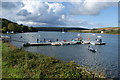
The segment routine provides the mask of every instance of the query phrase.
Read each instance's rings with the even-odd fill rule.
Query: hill
[[[85,28],[69,27],[30,27],[22,24],[18,24],[9,20],[2,18],[0,18],[1,22],[0,20],[1,24],[0,25],[2,25],[1,29],[2,27],[2,32],[5,33],[8,31],[21,32],[27,32],[40,31],[63,31],[64,30],[66,32],[70,30],[90,30]]]
[[[1,29],[0,30],[4,33],[9,32],[13,32],[11,31],[16,32],[32,32],[36,31],[35,28],[31,27],[21,24],[16,23],[6,19],[2,18],[0,18],[0,23]]]
[[[41,31],[65,31],[66,32],[70,30],[90,30],[85,28],[80,28],[68,27],[36,27],[36,30]]]
[[[89,33],[99,33],[112,34],[120,34],[120,27],[107,27],[105,28],[96,28],[88,30],[72,30],[69,32],[76,32]]]
[[[120,27],[108,27],[104,28],[95,28],[98,30],[116,30],[120,29]]]

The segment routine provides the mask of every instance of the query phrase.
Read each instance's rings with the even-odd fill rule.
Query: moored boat
[[[82,44],[90,44],[90,41],[82,41]]]
[[[90,44],[95,45],[105,45],[107,43],[103,42],[99,43],[101,42],[90,42]]]
[[[52,42],[51,45],[56,46],[63,45],[59,42]]]

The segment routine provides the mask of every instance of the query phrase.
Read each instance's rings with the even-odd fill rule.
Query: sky
[[[116,2],[102,2],[99,0],[83,0],[76,2],[72,1],[62,2],[44,2],[40,0],[33,0],[35,1],[29,0],[21,0],[16,2],[12,1],[6,1],[0,2],[0,9],[1,11],[0,16],[1,18],[5,18],[12,21],[19,23],[17,24],[22,24],[35,27],[76,27],[89,28],[93,28],[110,27],[118,27],[118,3]]]

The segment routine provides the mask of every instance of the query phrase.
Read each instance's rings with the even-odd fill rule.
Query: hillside
[[[3,27],[7,27],[9,23],[14,23],[12,21],[2,18],[0,18],[0,26],[1,24],[3,29]]]
[[[21,24],[16,23],[6,19],[2,18],[0,18],[0,24],[1,28],[0,31],[2,31],[2,33],[10,32],[14,31],[12,32],[32,32],[36,31],[35,28],[31,27]]]
[[[105,28],[96,28],[88,30],[71,30],[68,32],[75,32],[88,33],[99,33],[112,34],[120,34],[120,27],[107,27]]]
[[[108,27],[104,28],[95,28],[98,30],[116,30],[120,29],[120,27]]]
[[[40,31],[63,31],[64,30],[66,32],[70,30],[90,30],[85,28],[69,27],[31,27],[21,24],[20,25],[16,23],[6,19],[2,18],[0,18],[1,21],[0,22],[1,22],[0,25],[2,25],[1,29],[2,27],[2,32],[5,33],[8,31],[21,32],[27,32]],[[11,24],[11,25],[10,26],[10,24]],[[10,29],[10,27],[11,27],[11,28]]]
[[[36,30],[41,31],[65,31],[66,32],[70,30],[90,30],[85,28],[80,28],[68,27],[36,27]]]

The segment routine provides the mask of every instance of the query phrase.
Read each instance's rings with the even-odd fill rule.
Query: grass
[[[80,66],[75,63],[74,61],[66,62],[61,61],[52,57],[46,56],[41,54],[33,53],[26,51],[23,50],[15,47],[8,43],[3,43],[2,46],[2,77],[5,78],[93,78],[98,77],[96,78],[100,78],[103,76],[93,74],[92,72],[88,72],[86,69],[86,68]]]
[[[113,30],[111,29],[112,30],[99,29],[97,30],[71,30],[68,32],[75,32],[88,33],[101,33],[101,31],[104,31],[104,34],[120,34],[120,29],[116,29],[118,30],[114,29]]]

